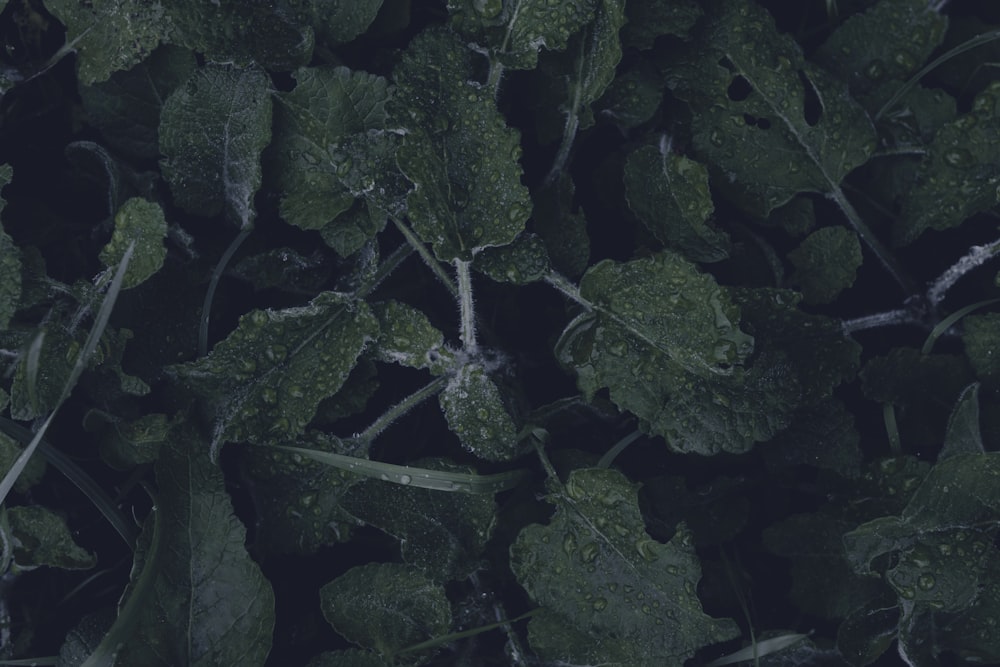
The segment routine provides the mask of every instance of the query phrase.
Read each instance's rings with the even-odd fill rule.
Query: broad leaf
[[[403,648],[445,633],[450,629],[451,609],[443,588],[425,577],[415,567],[394,563],[371,563],[353,568],[320,589],[320,602],[324,618],[343,636],[354,643],[375,650],[387,658]]]
[[[518,429],[504,402],[503,397],[495,381],[481,364],[472,362],[464,365],[455,373],[439,396],[439,401],[451,431],[457,435],[466,449],[481,458],[493,461],[510,460],[519,452]]]
[[[902,212],[893,231],[895,240],[903,244],[913,241],[927,229],[943,230],[957,226],[974,214],[992,208],[998,201],[997,189],[1000,184],[1000,160],[997,156],[1000,149],[1000,83],[994,83],[977,95],[970,112],[959,117],[938,130],[927,149],[918,169],[914,186],[905,199]]]
[[[271,438],[289,438],[300,434],[313,416],[320,401],[335,394],[344,382],[366,343],[377,335],[377,322],[365,303],[353,301],[338,293],[324,292],[306,306],[279,310],[256,310],[240,318],[239,326],[208,355],[194,362],[172,367],[174,373],[189,383],[211,407],[215,416],[213,451],[225,441],[264,442]]]
[[[172,93],[163,106],[159,130],[160,148],[165,157],[161,162],[163,173],[178,204],[191,213],[208,216],[224,213],[229,221],[241,228],[251,227],[255,214],[253,198],[261,182],[260,153],[271,139],[271,115],[270,82],[265,72],[255,66],[243,69],[225,65],[208,65],[193,73],[186,83]]]
[[[159,522],[160,539],[151,541],[159,553],[151,553],[148,541],[137,554],[137,577],[152,577],[153,588],[146,603],[138,611],[136,632],[118,649],[114,665],[144,665],[151,667],[238,665],[263,665],[270,649],[274,618],[274,599],[271,587],[245,549],[246,530],[234,514],[221,470],[209,460],[207,444],[190,431],[163,448],[155,469],[159,488],[156,513],[147,520],[145,535],[149,535],[151,522]]]
[[[861,246],[855,233],[844,227],[825,227],[812,233],[796,248],[788,254],[788,258],[796,268],[791,280],[801,288],[805,301],[812,304],[830,303],[845,289],[853,285],[857,271],[862,262]]]
[[[195,55],[188,50],[164,44],[129,70],[114,72],[107,81],[81,87],[80,93],[88,122],[98,128],[110,146],[128,156],[145,159],[156,158],[160,156],[158,131],[161,111],[165,99],[190,76],[196,65]]]
[[[511,547],[511,567],[516,577],[536,602],[564,619],[569,637],[581,644],[574,653],[609,642],[610,647],[626,643],[631,654],[643,658],[634,665],[680,664],[702,646],[732,638],[739,632],[732,620],[711,618],[703,612],[695,588],[702,573],[687,530],[682,526],[666,545],[648,537],[639,510],[636,489],[622,474],[610,469],[584,469],[572,471],[565,487],[548,495],[556,510],[549,525],[533,524],[523,529]],[[572,656],[554,653],[561,632],[557,632],[544,646],[548,659],[565,660]]]
[[[162,209],[158,204],[139,198],[133,198],[126,201],[115,214],[115,229],[111,239],[100,252],[100,260],[107,267],[112,268],[117,266],[128,247],[134,244],[133,255],[122,283],[124,289],[134,287],[142,283],[160,269],[166,256],[166,250],[163,241],[167,233],[167,225]]]
[[[6,521],[9,525],[10,533],[3,536],[5,542],[10,543],[13,549],[14,566],[24,571],[43,566],[50,566],[68,570],[87,569],[93,568],[97,561],[96,557],[74,542],[72,534],[64,519],[50,510],[40,506],[20,506],[7,508]]]
[[[394,75],[399,88],[394,103],[397,114],[416,127],[407,135],[398,155],[398,163],[403,172],[415,185],[408,198],[409,215],[416,233],[426,242],[432,244],[436,256],[442,261],[469,260],[479,248],[508,244],[522,231],[531,210],[527,189],[520,183],[521,171],[518,161],[521,151],[517,132],[508,127],[489,90],[471,80],[473,54],[454,34],[441,30],[428,30],[414,39]]]
[[[696,156],[713,167],[717,186],[747,211],[760,217],[804,191],[825,193],[833,190],[850,171],[868,160],[875,147],[875,133],[863,109],[848,96],[845,86],[820,69],[805,62],[800,48],[789,35],[779,33],[765,8],[739,0],[724,0],[718,12],[707,24],[692,48],[682,50],[668,75],[672,90],[692,106],[692,139]]]
[[[171,24],[163,3],[144,0],[47,0],[46,6],[67,28],[66,41],[78,53],[78,75],[80,82],[86,85],[107,80],[115,70],[127,70],[144,59],[170,31],[163,28]]]
[[[308,0],[304,4],[318,41],[325,42],[330,46],[347,43],[364,33],[375,19],[383,3],[383,0]]]
[[[951,456],[934,466],[913,494],[901,515],[882,517],[866,523],[843,536],[848,558],[856,571],[863,574],[879,571],[903,601],[926,602],[943,611],[958,611],[970,605],[978,593],[979,579],[989,558],[996,558],[993,542],[1000,520],[1000,453]]]
[[[495,281],[522,285],[544,279],[551,271],[548,253],[542,240],[534,234],[526,233],[519,236],[509,245],[487,248],[478,254],[473,265],[475,269]]]
[[[295,73],[296,87],[290,92],[281,94],[276,112],[275,157],[279,185],[282,191],[281,214],[287,222],[306,229],[335,228],[350,224],[349,220],[334,220],[349,209],[358,197],[368,198],[380,208],[397,210],[406,190],[399,175],[392,182],[397,135],[386,134],[385,125],[387,118],[385,106],[392,92],[385,79],[363,72],[352,71],[345,67],[331,68],[301,68]],[[373,236],[378,227],[345,247],[334,246],[340,252],[357,249],[366,237]]]
[[[373,304],[373,310],[379,322],[380,333],[374,347],[375,356],[378,360],[415,368],[426,368],[436,375],[444,374],[455,362],[453,352],[445,346],[443,334],[431,324],[426,315],[421,311],[397,301],[387,301]]]
[[[376,480],[368,480],[352,486],[344,495],[341,505],[351,515],[399,539],[403,560],[421,571],[424,576],[441,583],[464,579],[482,566],[483,553],[495,522],[496,504],[489,494],[451,494]],[[438,460],[433,461],[421,460],[410,465],[454,472],[473,473],[472,469]]]
[[[709,189],[707,168],[697,162],[672,152],[666,141],[662,139],[659,147],[644,146],[631,153],[625,165],[625,184],[629,207],[658,240],[676,250],[692,261],[711,262],[723,259],[728,255],[729,240],[727,235],[708,224],[714,209]]]

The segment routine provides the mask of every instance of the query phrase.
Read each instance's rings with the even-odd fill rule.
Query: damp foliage
[[[912,0],[769,2],[762,0],[272,0],[0,0],[0,664],[382,667],[585,665],[705,667],[732,664],[934,667],[1000,663],[1000,232],[1000,16],[983,3]]]

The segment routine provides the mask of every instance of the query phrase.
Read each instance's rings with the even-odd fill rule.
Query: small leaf
[[[790,279],[801,288],[805,301],[811,304],[824,304],[835,300],[841,291],[853,285],[857,271],[862,262],[861,246],[856,234],[845,227],[824,227],[812,233],[796,248],[788,253],[788,259],[797,268]]]
[[[149,667],[240,665],[262,667],[270,649],[274,620],[274,598],[271,587],[245,549],[246,530],[234,513],[221,470],[209,460],[207,443],[189,430],[163,447],[155,468],[159,489],[155,519],[147,519],[145,532],[148,537],[151,521],[161,522],[158,554],[137,550],[135,576],[152,577],[152,590],[147,604],[138,609],[137,629],[117,651],[114,665],[145,665]],[[147,574],[142,565],[156,568]]]
[[[962,320],[963,324],[962,338],[965,348],[965,354],[979,379],[991,386],[995,386],[1000,383],[1000,338],[1000,313],[969,314]]]
[[[161,268],[166,255],[166,249],[162,242],[167,234],[167,224],[162,210],[159,205],[141,198],[131,198],[124,203],[115,215],[115,228],[112,238],[100,252],[100,260],[107,267],[117,267],[127,247],[134,245],[134,251],[122,284],[123,289],[132,288],[142,283]]]
[[[712,262],[727,258],[730,243],[727,235],[707,224],[715,209],[709,189],[707,168],[697,162],[672,152],[664,139],[658,148],[646,145],[630,153],[625,166],[625,184],[629,207],[658,240],[678,251],[692,261]]]
[[[20,249],[14,244],[12,239],[0,227],[0,330],[7,329],[19,305],[22,291],[22,266]]]
[[[173,92],[164,104],[159,129],[161,151],[165,157],[161,162],[163,173],[178,204],[191,213],[208,216],[224,213],[229,221],[241,228],[252,226],[255,213],[252,201],[261,181],[260,153],[271,139],[271,115],[270,82],[266,73],[257,67],[241,68],[214,64],[195,71],[186,83]]]
[[[442,30],[427,30],[411,42],[395,75],[399,93],[394,99],[395,113],[417,127],[406,136],[397,156],[400,169],[415,184],[407,201],[414,230],[424,241],[431,244],[438,259],[449,262],[455,259],[470,260],[477,249],[510,243],[522,230],[531,210],[527,188],[521,184],[521,169],[518,163],[521,153],[518,132],[508,127],[489,90],[469,79],[473,73],[472,54],[455,34]]]
[[[945,230],[957,226],[975,214],[993,207],[997,202],[997,189],[1000,184],[1000,160],[997,156],[1000,149],[1000,82],[992,84],[977,95],[970,112],[959,117],[938,130],[921,161],[913,187],[904,199],[902,212],[893,231],[895,242],[902,244],[911,243],[927,229]]]
[[[660,543],[647,535],[638,504],[636,487],[614,469],[585,469],[572,471],[565,487],[548,496],[557,509],[549,525],[532,524],[522,530],[510,549],[511,567],[516,577],[536,602],[565,619],[569,635],[583,644],[573,652],[607,642],[627,644],[632,654],[644,657],[640,665],[680,664],[704,645],[724,641],[739,635],[736,625],[730,619],[714,619],[704,613],[694,590],[702,573],[687,530],[682,525],[668,544]],[[549,659],[565,660],[569,656],[555,655],[547,648]],[[552,648],[555,638],[546,643]]]
[[[492,461],[502,461],[512,459],[519,452],[518,429],[506,408],[500,391],[493,379],[480,363],[468,363],[461,367],[439,395],[439,401],[448,423],[449,429],[457,435],[465,448],[477,456]]]
[[[441,583],[464,579],[481,566],[486,544],[492,533],[497,508],[491,494],[453,494],[376,480],[367,480],[353,486],[346,492],[342,501],[343,508],[353,516],[399,539],[403,561],[419,569],[426,577]],[[442,460],[419,460],[410,465],[456,472],[474,473],[470,467],[452,464]]]
[[[241,317],[237,329],[214,347],[210,354],[194,362],[172,367],[173,372],[191,385],[214,410],[216,420],[213,444],[215,450],[225,441],[265,442],[270,438],[290,438],[301,434],[314,415],[319,402],[337,392],[346,379],[366,343],[377,335],[377,322],[366,304],[332,292],[324,292],[311,301],[309,305],[281,310],[256,310]]]
[[[98,128],[109,145],[126,156],[147,159],[159,158],[159,127],[161,110],[165,99],[192,74],[196,65],[195,55],[186,49],[164,44],[128,71],[115,71],[107,81],[79,88],[88,122]]]
[[[711,165],[716,186],[748,212],[762,217],[800,192],[830,192],[853,169],[867,161],[876,146],[875,134],[867,114],[847,93],[845,86],[817,67],[805,62],[800,48],[788,34],[779,34],[769,13],[759,5],[738,0],[725,0],[718,14],[712,17],[696,40],[694,48],[682,50],[668,75],[670,88],[693,107],[692,138],[696,156]]]
[[[309,0],[306,4],[312,26],[319,42],[324,42],[330,47],[350,42],[366,31],[375,19],[383,3],[383,0]]]
[[[10,535],[13,539],[14,562],[17,567],[27,570],[42,566],[50,566],[68,570],[91,569],[96,563],[96,558],[74,542],[71,532],[63,519],[48,509],[38,506],[7,507],[6,513],[10,528]]]
[[[338,632],[350,641],[364,647],[373,649],[388,658],[403,648],[448,632],[451,622],[451,610],[443,588],[423,576],[415,567],[394,563],[370,563],[353,568],[320,589],[320,600],[323,616]]]
[[[107,80],[115,70],[127,70],[145,58],[169,31],[163,29],[170,22],[163,4],[144,0],[49,0],[45,6],[67,27],[66,42],[78,54],[78,79],[85,85]]]
[[[378,360],[390,363],[395,363],[414,368],[426,368],[436,375],[444,374],[454,363],[454,353],[444,345],[444,335],[433,326],[422,311],[397,301],[387,301],[374,304],[373,311],[379,322],[380,333],[375,345],[375,355]]]
[[[533,234],[526,233],[519,236],[511,243],[507,245],[485,249],[476,256],[473,267],[478,271],[495,281],[522,285],[541,280],[552,271],[545,245],[539,237]]]

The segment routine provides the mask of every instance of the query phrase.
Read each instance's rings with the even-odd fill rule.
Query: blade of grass
[[[525,469],[487,475],[449,472],[380,462],[328,452],[288,446],[275,446],[278,449],[363,476],[404,485],[434,490],[480,494],[493,494],[512,488],[528,473]]]
[[[29,460],[36,450],[59,409],[71,393],[84,369],[89,358],[96,348],[106,327],[122,284],[126,271],[134,250],[134,241],[126,250],[106,293],[84,345],[79,354],[57,402],[34,436],[0,482],[0,502],[4,501]]]
[[[926,355],[930,353],[938,338],[949,329],[960,319],[971,312],[977,309],[1000,302],[1000,299],[994,298],[967,305],[945,318],[935,326],[928,336],[921,350],[921,354]]]
[[[750,646],[707,663],[704,667],[721,667],[725,665],[754,660],[754,659],[775,653],[796,644],[808,636],[804,634],[788,634],[760,641]]]

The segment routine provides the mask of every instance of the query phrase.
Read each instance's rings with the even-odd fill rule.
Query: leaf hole
[[[810,126],[815,126],[821,119],[823,112],[823,106],[819,95],[815,87],[804,71],[800,69],[798,75],[804,89],[803,115],[805,122]]]
[[[735,65],[729,58],[724,56],[718,60],[718,64],[726,69],[731,72],[735,72],[737,69]]]
[[[767,118],[753,116],[749,114],[743,114],[744,121],[749,126],[753,126],[763,130],[768,130],[771,126],[771,121]]]
[[[743,101],[749,96],[753,89],[749,81],[743,76],[736,76],[732,81],[730,85],[727,89],[727,94],[730,100],[735,101]]]

